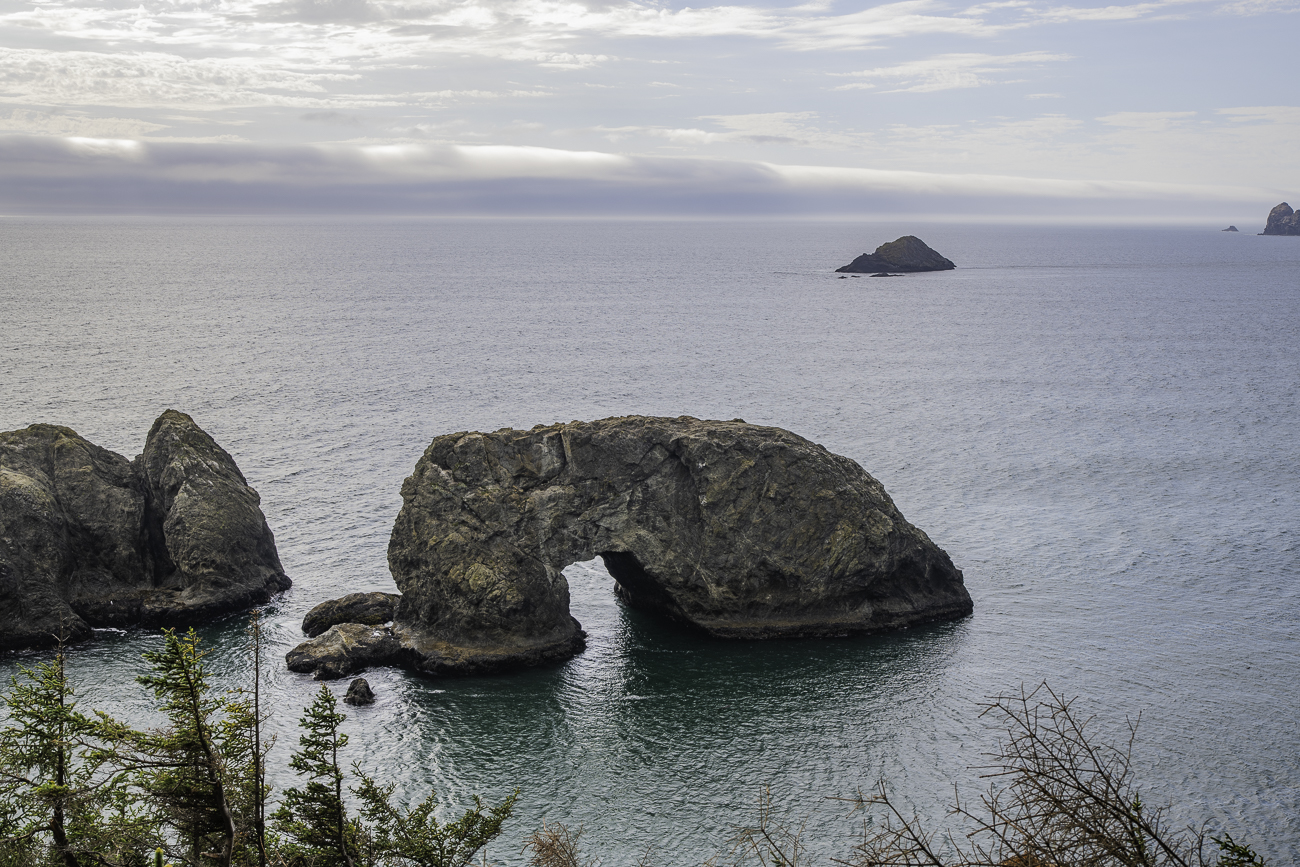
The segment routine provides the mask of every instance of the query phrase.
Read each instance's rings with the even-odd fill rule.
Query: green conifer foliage
[[[228,703],[212,693],[198,635],[192,629],[184,635],[164,629],[164,648],[143,654],[153,670],[137,679],[152,691],[169,723],[163,730],[138,732],[102,714],[103,738],[113,745],[112,761],[131,775],[162,823],[172,829],[179,844],[177,855],[188,864],[231,867],[238,837],[230,783],[231,769],[226,747],[236,754],[242,749],[238,743],[223,744],[230,727],[223,725]]]
[[[272,789],[266,782],[265,759],[274,741],[262,739],[262,728],[267,719],[261,705],[261,655],[263,641],[259,614],[255,612],[249,625],[247,650],[252,669],[251,683],[230,693],[221,708],[221,718],[215,727],[217,743],[222,754],[228,804],[235,820],[236,835],[232,860],[233,864],[266,867],[268,860],[265,820],[265,807]]]
[[[362,782],[354,791],[363,803],[362,814],[371,824],[371,847],[380,862],[395,867],[467,867],[479,850],[501,833],[503,824],[510,816],[518,796],[517,790],[499,805],[488,808],[478,796],[474,797],[475,805],[454,822],[440,823],[435,814],[436,800],[432,792],[421,802],[406,812],[392,806],[393,785],[382,786],[353,767]]]
[[[154,830],[132,805],[120,777],[102,767],[92,743],[97,724],[76,709],[73,689],[67,677],[65,656],[61,648],[52,660],[21,670],[24,679],[11,678],[11,689],[4,699],[9,723],[0,732],[0,864],[47,864],[75,867],[129,863],[133,844],[146,845]]]
[[[343,798],[344,774],[339,763],[339,752],[347,745],[347,735],[340,732],[339,726],[347,716],[337,712],[336,700],[326,684],[322,686],[314,701],[304,712],[299,724],[304,731],[300,738],[300,747],[291,757],[290,766],[301,776],[307,777],[306,786],[284,789],[282,804],[273,817],[279,830],[286,837],[281,854],[291,864],[310,865],[314,867],[357,867],[363,834],[360,822],[348,817]]]

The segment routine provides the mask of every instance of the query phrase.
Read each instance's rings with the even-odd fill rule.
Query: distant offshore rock
[[[428,674],[457,674],[515,669],[568,659],[585,647],[585,634],[570,612],[565,566],[601,556],[624,604],[688,624],[710,635],[729,638],[840,636],[959,618],[972,612],[971,598],[949,556],[902,516],[880,483],[854,462],[786,430],[733,421],[632,416],[492,432],[459,432],[435,438],[402,486],[403,506],[393,527],[388,564],[402,595],[391,627],[338,622],[287,654],[288,668],[324,679],[343,677],[374,665],[398,665]]]
[[[68,428],[43,423],[0,434],[0,650],[87,639],[93,628],[196,623],[262,603],[292,583],[283,571],[256,492],[247,483],[232,458],[187,415],[168,409],[153,423],[142,454],[132,461],[89,442]]]
[[[954,263],[931,248],[917,237],[909,235],[879,246],[874,253],[861,255],[847,265],[837,269],[836,273],[864,273],[889,276],[888,272],[901,272],[910,273],[951,270],[955,268]]]
[[[1274,207],[1268,215],[1266,226],[1261,235],[1290,236],[1300,236],[1300,213],[1295,212],[1288,203],[1284,202]]]
[[[1239,231],[1235,225],[1231,225],[1220,231],[1224,232],[1231,232],[1235,233]]]

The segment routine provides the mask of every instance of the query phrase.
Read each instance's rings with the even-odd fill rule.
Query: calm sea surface
[[[320,685],[284,670],[278,657],[301,639],[300,619],[313,604],[354,590],[393,590],[384,555],[402,480],[435,434],[631,414],[735,418],[788,428],[860,462],[964,571],[976,613],[962,622],[863,639],[756,643],[712,641],[622,609],[599,562],[569,568],[574,613],[591,636],[588,651],[564,666],[489,678],[426,680],[387,670],[369,672],[379,704],[349,711],[352,758],[414,797],[434,787],[450,813],[478,793],[495,800],[520,787],[518,814],[490,852],[494,861],[520,865],[520,841],[544,821],[583,827],[585,848],[608,866],[632,863],[652,845],[656,864],[693,865],[722,850],[769,784],[779,815],[810,819],[808,841],[820,864],[846,854],[859,819],[828,799],[886,779],[895,794],[940,821],[955,784],[968,795],[999,730],[977,716],[985,697],[1046,681],[1094,715],[1101,736],[1141,713],[1136,763],[1149,802],[1172,802],[1177,821],[1210,820],[1284,864],[1300,861],[1300,240],[1206,231],[880,224],[184,219],[0,220],[0,431],[51,421],[132,458],[161,410],[184,410],[228,449],[258,492],[294,588],[266,609],[273,632],[277,785],[292,784],[285,766],[300,709]],[[133,678],[153,635],[109,633],[71,658],[83,701],[145,723],[151,712]],[[959,265],[957,272],[838,280],[833,268],[901,234],[916,233]],[[243,617],[205,629],[224,683],[238,684],[249,669],[239,650]],[[0,678],[24,660],[0,659]]]

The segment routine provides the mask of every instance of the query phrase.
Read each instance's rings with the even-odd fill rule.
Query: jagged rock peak
[[[846,265],[835,270],[839,273],[916,272],[951,270],[955,268],[954,263],[941,255],[915,236],[908,235],[891,242],[880,245],[873,254],[863,254]]]
[[[0,434],[0,649],[85,639],[94,627],[194,623],[257,604],[291,585],[282,568],[256,492],[249,487],[231,457],[185,414],[169,409],[153,424],[142,454],[133,462],[85,440],[69,428],[42,423]]]
[[[973,609],[959,569],[923,532],[906,521],[880,484],[855,463],[784,429],[734,422],[634,416],[491,432],[461,432],[435,438],[402,487],[403,504],[389,542],[389,567],[402,594],[391,628],[337,625],[289,654],[289,667],[324,677],[342,677],[368,665],[398,664],[432,674],[512,668],[568,658],[582,648],[585,634],[569,613],[569,589],[561,570],[572,563],[601,556],[624,603],[686,623],[718,637],[835,636],[963,617]]]
[[[1300,213],[1295,212],[1286,202],[1282,202],[1273,208],[1269,213],[1265,229],[1261,234],[1266,235],[1289,236],[1300,236]]]

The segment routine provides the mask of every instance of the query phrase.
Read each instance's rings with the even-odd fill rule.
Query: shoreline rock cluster
[[[67,427],[43,424],[0,434],[0,650],[87,640],[95,627],[125,627],[195,623],[262,603],[289,586],[257,496],[229,455],[187,415],[168,409],[153,423],[141,455],[133,461],[87,441]]]
[[[880,483],[854,462],[785,430],[742,422],[632,416],[487,433],[461,432],[435,438],[402,487],[403,504],[390,539],[388,559],[401,599],[346,597],[313,610],[303,628],[317,634],[286,655],[289,669],[335,679],[378,665],[395,665],[428,674],[488,672],[565,660],[585,647],[585,633],[569,612],[569,590],[561,569],[572,563],[601,556],[623,601],[720,637],[749,638],[849,635],[963,617],[973,609],[960,572],[942,550],[901,515]],[[346,621],[352,611],[364,612],[363,622]]]

